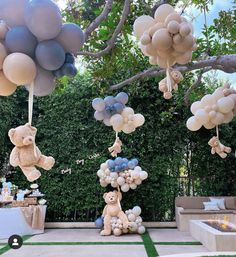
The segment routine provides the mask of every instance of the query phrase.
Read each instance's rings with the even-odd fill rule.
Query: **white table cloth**
[[[44,230],[38,230],[32,229],[28,223],[27,223],[23,214],[19,206],[15,208],[0,208],[0,239],[7,239],[12,235],[16,234],[21,236],[39,234],[44,232]],[[46,210],[47,206],[43,206],[43,212],[44,218],[45,220]]]

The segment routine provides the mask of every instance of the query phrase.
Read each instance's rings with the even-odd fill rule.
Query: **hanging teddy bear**
[[[211,148],[211,153],[213,154],[217,153],[221,158],[225,158],[227,157],[227,153],[230,153],[231,152],[231,148],[229,147],[224,146],[216,136],[214,136],[209,140],[208,145],[209,145],[213,148]]]
[[[37,129],[28,123],[26,124],[9,130],[8,134],[11,141],[15,146],[12,151],[10,155],[10,164],[14,167],[19,166],[29,182],[37,180],[41,175],[40,171],[34,166],[37,166],[46,170],[50,170],[53,166],[55,162],[54,158],[50,156],[49,157],[42,155],[39,149],[35,143],[35,138]]]
[[[116,139],[113,145],[110,147],[108,149],[111,154],[112,157],[117,157],[117,154],[120,153],[121,153],[122,149],[121,151],[122,142],[119,137],[116,137]]]

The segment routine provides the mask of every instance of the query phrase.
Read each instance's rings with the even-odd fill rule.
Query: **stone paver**
[[[33,257],[112,257],[147,257],[146,252],[143,245],[93,245],[95,246],[90,245],[62,246],[57,246],[51,245],[53,246],[24,246],[17,250],[11,250],[3,254],[2,257],[24,257],[28,256]]]
[[[176,254],[185,254],[189,253],[189,254],[193,253],[204,252],[209,252],[204,246],[200,245],[155,245],[157,251],[160,257],[161,256]],[[185,255],[186,257],[189,255]]]
[[[101,230],[95,229],[47,229],[44,234],[36,235],[27,240],[27,242],[142,242],[142,238],[138,235],[133,234],[125,235],[119,237],[111,236],[100,236],[99,231]]]
[[[149,234],[153,241],[154,242],[192,242],[196,241],[189,233],[185,232],[181,232],[176,229],[148,229]]]
[[[229,255],[232,256],[236,256],[236,252],[208,252],[207,254],[204,252],[197,252],[199,253],[194,253],[190,254],[190,253],[186,256],[186,253],[184,254],[167,255],[166,255],[162,257],[198,257],[207,256],[205,255],[210,256],[217,256],[221,255],[225,256]]]
[[[8,240],[6,239],[1,239],[0,242],[0,244],[5,243],[7,243]]]

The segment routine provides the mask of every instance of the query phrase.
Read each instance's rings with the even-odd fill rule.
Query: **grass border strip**
[[[145,249],[148,257],[154,257],[159,256],[159,255],[151,238],[147,230],[145,233],[141,235]]]

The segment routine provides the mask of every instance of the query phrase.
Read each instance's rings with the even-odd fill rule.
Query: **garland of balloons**
[[[62,18],[61,13],[57,5],[51,0],[1,0],[0,5],[0,71],[0,96],[6,96],[11,95],[16,90],[17,86],[24,85],[29,91],[32,86],[36,96],[44,96],[50,94],[55,88],[55,78],[66,76],[74,77],[77,73],[75,65],[75,60],[74,56],[84,44],[85,37],[83,32],[78,25],[71,23],[62,24]]]
[[[178,14],[170,4],[163,4],[156,9],[153,19],[151,16],[145,15],[138,17],[135,21],[133,27],[134,34],[139,41],[139,47],[144,55],[149,57],[149,63],[152,65],[158,65],[162,68],[166,69],[166,78],[159,83],[159,89],[163,94],[164,98],[168,99],[172,98],[172,89],[177,90],[177,85],[183,78],[179,72],[171,68],[174,64],[185,64],[191,61],[192,57],[192,52],[197,49],[196,39],[193,36],[193,28],[192,24]]]
[[[219,137],[219,133],[218,126],[224,123],[228,123],[232,121],[232,120],[236,115],[236,90],[230,88],[230,84],[226,84],[222,87],[217,88],[212,94],[205,95],[200,101],[194,102],[191,106],[191,111],[193,116],[188,119],[186,123],[187,128],[192,131],[198,131],[203,125],[207,129],[211,129],[216,127],[216,133],[217,135],[209,140],[208,144],[212,147],[211,152],[213,154],[217,153],[221,158],[224,158],[228,155],[226,154],[231,152],[231,148],[225,146],[220,142]]]
[[[122,143],[117,133],[123,132],[129,134],[135,131],[137,127],[143,126],[145,119],[142,114],[135,114],[133,108],[125,106],[127,105],[129,98],[125,92],[120,92],[115,97],[111,96],[108,96],[103,99],[101,98],[95,98],[92,102],[92,106],[95,111],[94,116],[95,119],[102,122],[107,126],[111,126],[116,133],[116,139],[113,145],[108,149],[112,157],[117,157],[114,159],[110,159],[100,165],[100,169],[96,172],[101,186],[106,187],[110,184],[113,188],[117,188],[119,193],[123,192],[127,192],[131,189],[134,190],[148,177],[148,173],[141,168],[137,159],[129,159],[116,156],[121,152]],[[118,198],[117,206],[114,207],[115,202],[109,208],[109,198],[104,197],[107,204],[103,212],[103,216],[98,218],[95,222],[95,225],[99,228],[105,228],[101,231],[101,235],[109,235],[112,233],[117,236],[127,233],[132,233],[136,232],[140,234],[145,233],[145,228],[142,224],[142,219],[139,215],[141,214],[141,208],[137,206],[123,213],[120,203],[120,199]],[[116,210],[118,206],[120,218],[116,216],[110,217],[112,212]],[[107,194],[112,194],[111,199],[114,197],[114,191]],[[106,214],[110,211],[111,213]],[[128,222],[128,227],[126,226]]]

